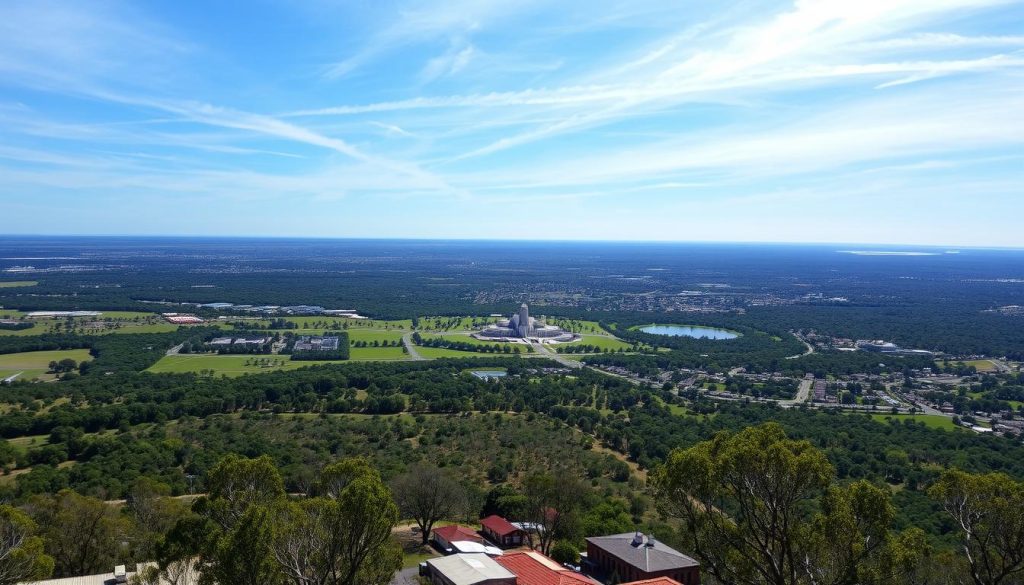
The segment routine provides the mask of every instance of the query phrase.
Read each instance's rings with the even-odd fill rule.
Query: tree
[[[840,584],[858,583],[858,567],[876,561],[889,540],[888,526],[894,513],[886,492],[861,481],[843,489],[832,486],[833,468],[822,453],[805,441],[788,440],[780,425],[769,423],[733,434],[723,433],[692,447],[673,451],[666,462],[652,477],[663,512],[684,520],[688,547],[702,562],[704,568],[722,583],[751,585]],[[816,507],[821,511],[812,517],[808,512]]]
[[[126,499],[126,509],[135,522],[133,536],[140,541],[136,554],[142,558],[152,559],[158,539],[172,528],[180,517],[187,513],[187,507],[182,503],[170,497],[170,487],[147,477],[139,477],[134,483]]]
[[[391,531],[398,519],[398,508],[376,471],[366,467],[367,472],[355,476],[333,496],[313,498],[280,506],[276,511],[276,531],[272,547],[274,556],[287,578],[298,585],[374,585],[388,582],[401,565],[402,551],[391,536]],[[333,466],[327,474],[336,478],[340,470],[364,469],[365,460],[349,460]]]
[[[960,533],[960,546],[967,560],[971,581],[976,585],[998,585],[1004,583],[1020,583],[1024,572],[1024,483],[1015,481],[1005,474],[993,473],[981,475],[951,470],[944,473],[929,492],[952,518]]]
[[[464,488],[447,473],[436,466],[422,463],[414,464],[406,473],[396,477],[392,483],[395,499],[402,515],[415,521],[421,532],[422,544],[427,544],[434,523],[443,519],[455,517],[466,506],[466,496]]]
[[[48,554],[55,560],[55,571],[58,576],[73,576],[102,572],[113,566],[121,553],[120,544],[126,531],[125,523],[114,508],[97,499],[80,495],[73,491],[65,489],[52,496],[36,496],[29,503],[29,511],[38,525]]]
[[[258,504],[268,504],[285,496],[283,483],[279,473],[268,456],[251,459],[233,454],[229,454],[218,462],[209,472],[206,480],[209,496],[207,500],[209,517],[229,531],[251,506]]]
[[[523,490],[527,500],[527,518],[533,527],[530,533],[531,539],[535,538],[542,554],[549,554],[555,539],[571,539],[577,536],[577,521],[575,513],[585,492],[584,487],[574,475],[564,470],[553,473],[536,473],[529,476],[524,480]]]
[[[0,585],[12,585],[25,581],[35,581],[49,577],[55,567],[53,558],[45,554],[42,539],[35,535],[37,527],[30,517],[15,508],[5,505],[0,505]]]

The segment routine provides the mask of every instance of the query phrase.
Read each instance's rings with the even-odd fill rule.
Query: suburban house
[[[453,548],[452,543],[461,541],[466,542],[474,542],[480,544],[484,544],[484,539],[475,531],[469,528],[458,525],[450,525],[433,529],[432,534],[432,539],[436,546],[442,551],[446,551]]]
[[[517,576],[517,585],[601,585],[596,581],[565,567],[541,553],[533,551],[508,553],[494,560]]]
[[[483,534],[494,543],[501,547],[514,547],[523,545],[526,540],[526,534],[524,530],[514,525],[507,520],[497,515],[493,515],[480,520]]]
[[[493,559],[485,554],[453,554],[453,555],[426,560],[426,576],[435,585],[516,585],[516,575],[512,573]]]
[[[585,563],[587,570],[602,577],[607,581],[614,577],[620,582],[646,581],[664,577],[672,579],[683,585],[699,585],[700,578],[699,563],[692,558],[642,533],[638,532],[587,538],[587,555]]]

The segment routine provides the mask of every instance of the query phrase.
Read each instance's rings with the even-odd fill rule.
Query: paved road
[[[427,359],[419,354],[412,340],[412,333],[407,333],[402,336],[402,341],[411,359],[415,361],[423,361]]]
[[[553,352],[542,343],[539,342],[530,344],[534,347],[538,354],[551,359],[571,369],[576,369],[584,367],[582,363],[568,359],[555,352]]]
[[[807,349],[804,353],[792,356],[788,356],[784,359],[790,360],[799,358],[814,353],[814,348],[811,344],[804,340],[798,337],[799,340],[805,345]]]

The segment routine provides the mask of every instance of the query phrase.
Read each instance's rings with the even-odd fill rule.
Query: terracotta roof
[[[599,585],[596,581],[562,566],[555,561],[535,551],[508,553],[495,559],[501,565],[517,576],[517,585]]]
[[[468,541],[482,543],[483,539],[474,530],[458,525],[450,525],[434,529],[433,534],[450,543],[454,541]]]
[[[479,521],[481,526],[500,536],[505,536],[516,532],[520,532],[521,530],[502,517],[496,515],[492,515]]]

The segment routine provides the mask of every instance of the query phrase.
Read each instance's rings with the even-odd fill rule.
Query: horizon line
[[[137,238],[141,239],[222,240],[275,240],[413,242],[475,242],[536,244],[540,243],[555,244],[623,244],[704,245],[797,246],[853,246],[882,247],[907,247],[937,249],[1005,250],[1010,251],[1024,250],[1024,244],[1016,246],[976,244],[934,244],[887,242],[840,242],[761,240],[624,240],[588,238],[570,239],[446,237],[360,236],[305,236],[283,235],[211,235],[189,234],[48,234],[35,234],[0,234],[0,240],[8,238],[42,239],[48,238],[117,239]]]

